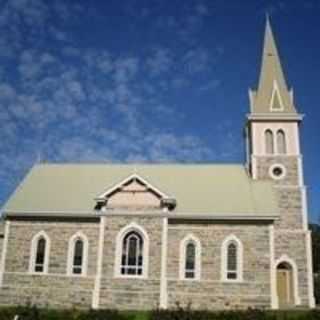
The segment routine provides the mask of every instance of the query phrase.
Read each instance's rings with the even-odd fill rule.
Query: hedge
[[[59,310],[39,309],[35,307],[0,308],[0,320],[14,320],[15,315],[19,315],[19,320],[320,320],[320,310],[316,311],[264,311],[255,309],[244,311],[224,311],[220,312],[198,311],[194,311],[189,308],[183,309],[178,307],[174,310],[155,310],[151,312],[121,312],[114,310],[90,310],[86,311],[76,310]]]

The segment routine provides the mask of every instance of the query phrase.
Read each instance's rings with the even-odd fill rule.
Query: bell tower
[[[259,83],[256,90],[249,90],[250,112],[247,117],[246,133],[247,149],[247,166],[253,180],[273,180],[275,193],[278,201],[279,218],[272,227],[272,235],[273,250],[272,254],[273,272],[273,307],[278,308],[280,303],[277,294],[277,265],[282,264],[281,259],[290,258],[297,274],[292,277],[294,285],[292,287],[292,305],[314,306],[310,233],[308,226],[306,188],[304,184],[302,156],[300,146],[300,126],[304,116],[299,114],[295,104],[293,90],[288,87],[282,67],[277,47],[269,19],[267,18],[265,31],[263,52]]]

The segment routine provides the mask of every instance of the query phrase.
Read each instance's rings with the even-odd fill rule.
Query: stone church
[[[157,308],[173,308],[178,303],[183,306],[190,304],[193,309],[244,309],[250,307],[276,309],[281,308],[314,307],[311,242],[308,226],[306,190],[303,175],[303,159],[300,148],[299,128],[304,116],[297,112],[292,89],[288,88],[269,21],[267,20],[260,78],[257,89],[249,91],[250,111],[246,119],[246,136],[247,156],[244,164],[229,165],[217,164],[145,164],[141,165],[77,164],[37,164],[30,171],[3,208],[3,225],[0,231],[1,258],[0,265],[0,305],[11,305],[29,303],[57,308],[110,308],[138,310]]]

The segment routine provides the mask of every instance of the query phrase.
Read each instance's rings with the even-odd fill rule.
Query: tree
[[[316,303],[320,305],[320,225],[318,224],[310,224],[309,229],[310,227],[312,238],[312,243],[313,261],[314,281],[314,286]]]

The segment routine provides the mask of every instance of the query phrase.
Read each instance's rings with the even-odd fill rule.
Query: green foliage
[[[14,320],[14,315],[19,315],[19,320],[320,320],[320,311],[266,311],[251,309],[244,311],[223,311],[219,312],[199,311],[194,311],[189,307],[184,309],[178,306],[173,310],[155,310],[151,312],[120,312],[113,310],[61,310],[39,309],[34,306],[25,306],[27,307],[7,308],[0,309],[0,320]]]
[[[314,280],[314,290],[316,302],[318,304],[320,304],[320,225],[316,224],[311,224],[309,227],[311,231],[312,241],[313,262]]]

